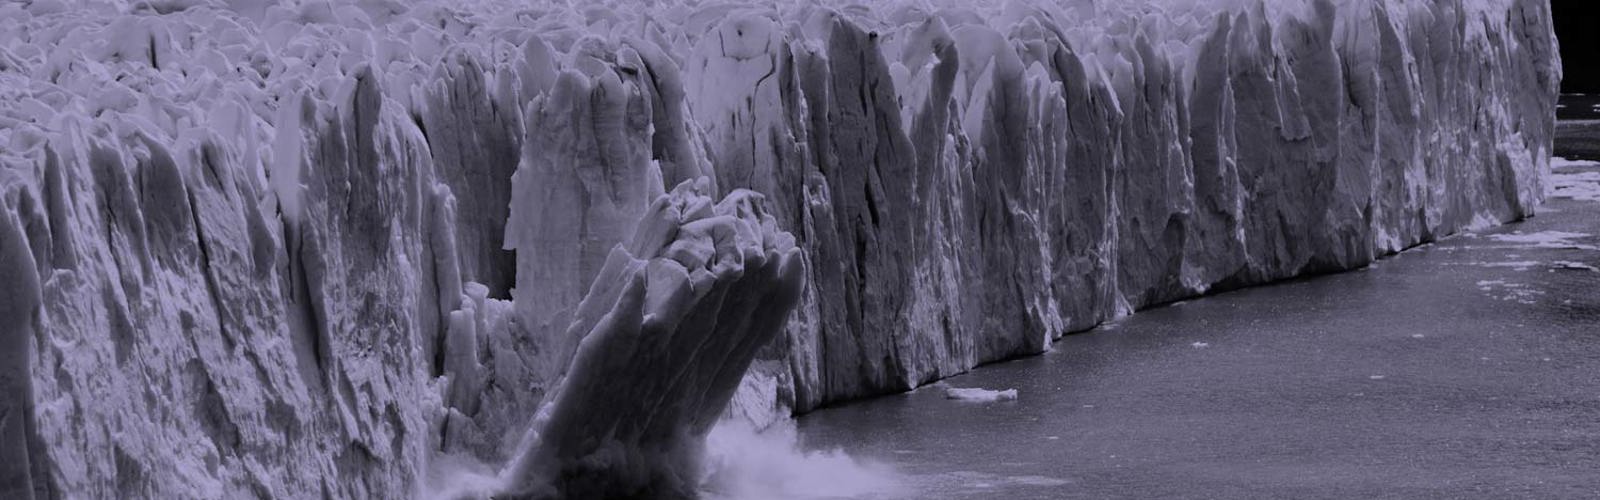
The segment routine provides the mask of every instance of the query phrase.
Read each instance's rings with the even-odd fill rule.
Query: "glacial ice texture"
[[[1129,1],[804,3],[531,5],[516,2],[72,2],[39,0],[0,7],[0,497],[410,497],[447,490],[444,468],[485,469],[503,486],[536,496],[628,484],[661,492],[692,487],[694,469],[656,466],[691,456],[722,409],[757,421],[850,398],[907,389],[990,361],[1047,350],[1052,339],[1155,303],[1303,274],[1359,267],[1379,256],[1461,230],[1531,216],[1544,195],[1560,72],[1547,0]],[[609,414],[580,418],[599,397]],[[617,479],[609,464],[641,474]]]

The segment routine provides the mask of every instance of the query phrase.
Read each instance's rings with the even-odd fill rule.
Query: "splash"
[[[706,473],[700,488],[707,500],[724,500],[758,498],[776,500],[905,498],[907,491],[899,474],[886,464],[860,460],[849,456],[841,450],[807,451],[799,445],[793,421],[782,421],[760,432],[740,419],[722,421],[708,434],[704,469]]]
[[[706,438],[706,451],[703,455],[698,493],[703,500],[737,500],[758,498],[767,500],[874,499],[912,498],[903,477],[887,464],[855,459],[841,450],[804,450],[799,443],[793,420],[781,420],[760,431],[746,419],[735,417],[719,422]],[[509,471],[464,454],[440,454],[434,456],[419,498],[438,500],[472,500],[494,498],[510,485]]]
[[[506,480],[498,467],[483,462],[467,454],[454,454],[442,453],[434,455],[427,469],[427,478],[422,484],[422,490],[418,498],[438,500],[462,500],[490,498],[506,487]]]

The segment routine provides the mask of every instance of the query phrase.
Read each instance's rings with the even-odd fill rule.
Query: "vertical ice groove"
[[[512,124],[517,120],[515,111],[499,109],[478,56],[461,49],[450,53],[435,69],[431,84],[425,85],[428,103],[422,113],[422,123],[438,177],[449,187],[459,205],[451,222],[461,242],[454,246],[469,251],[454,257],[461,260],[462,279],[485,284],[496,298],[507,298],[515,277],[515,256],[503,249],[506,219],[511,198],[510,179],[516,167],[520,143]]]
[[[48,491],[48,484],[34,484],[43,478],[36,477],[34,462],[39,460],[35,424],[35,403],[31,380],[34,361],[30,351],[34,348],[34,330],[39,324],[41,301],[40,286],[34,259],[17,218],[9,211],[0,214],[0,281],[7,283],[8,291],[0,301],[0,444],[0,493],[7,497],[28,499]]]

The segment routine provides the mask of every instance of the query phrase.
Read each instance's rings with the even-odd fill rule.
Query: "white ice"
[[[977,403],[989,403],[1003,401],[1015,401],[1018,397],[1018,391],[1014,389],[997,390],[980,388],[961,388],[947,385],[942,388],[946,399]]]

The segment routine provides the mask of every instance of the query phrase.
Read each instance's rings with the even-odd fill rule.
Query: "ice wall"
[[[1518,219],[1534,213],[1550,151],[1560,66],[1545,1],[1090,2],[967,4],[959,2],[914,3],[874,9],[799,7],[736,9],[715,22],[688,18],[686,34],[708,29],[685,58],[689,105],[704,130],[720,185],[774,193],[780,217],[799,234],[814,272],[801,312],[786,340],[796,408],[804,409],[845,398],[906,389],[989,361],[1046,350],[1051,339],[1152,304],[1305,274],[1361,267],[1376,257],[1464,229]]]
[[[450,464],[478,464],[522,489],[553,481],[585,491],[580,457],[621,446],[620,464],[660,464],[643,456],[691,457],[707,422],[731,399],[753,419],[918,385],[990,361],[1047,350],[1052,339],[1151,304],[1313,272],[1355,268],[1378,256],[1460,230],[1530,216],[1540,200],[1551,142],[1559,68],[1546,0],[894,2],[868,7],[840,3],[528,5],[520,2],[70,2],[0,4],[0,337],[0,497],[397,497],[439,494]],[[795,309],[775,341],[740,343],[729,369],[745,374],[744,385],[690,384],[715,396],[684,397],[679,383],[643,390],[606,420],[631,427],[662,413],[681,436],[647,430],[608,448],[592,448],[570,417],[590,391],[627,388],[632,357],[594,346],[596,314],[660,261],[659,248],[613,250],[637,239],[636,228],[693,226],[680,207],[691,201],[765,235],[792,232],[797,253],[758,266],[799,287]],[[642,488],[681,491],[693,468],[643,468]],[[661,203],[680,205],[677,219],[658,219]],[[725,383],[731,371],[685,370]],[[758,324],[731,338],[762,338]]]

